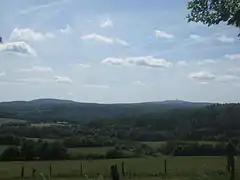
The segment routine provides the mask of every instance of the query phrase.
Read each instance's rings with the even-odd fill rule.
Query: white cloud
[[[234,83],[233,85],[236,87],[240,88],[240,83]]]
[[[208,85],[210,83],[208,82],[198,82],[198,84],[203,85]]]
[[[72,83],[73,82],[69,77],[65,76],[55,76],[54,78],[56,82],[61,83]]]
[[[190,39],[198,41],[202,39],[202,37],[198,35],[194,34],[191,34],[189,37]]]
[[[235,42],[235,39],[231,37],[227,37],[226,35],[220,35],[222,36],[218,36],[217,39],[218,40],[224,43],[231,43]]]
[[[102,63],[104,63],[114,65],[124,65],[126,63],[124,59],[118,58],[107,58],[103,60],[102,59]]]
[[[16,79],[16,82],[21,83],[25,83],[30,84],[28,83],[33,84],[41,84],[48,83],[52,83],[53,81],[49,79],[39,78],[23,78],[19,79]]]
[[[129,46],[129,43],[124,40],[123,40],[119,38],[113,39],[115,38],[111,38],[97,34],[94,33],[92,34],[85,35],[80,38],[83,40],[92,40],[102,42],[109,44],[119,44],[123,46]]]
[[[185,61],[179,61],[178,60],[177,65],[181,66],[185,67],[183,66],[188,66],[188,63]]]
[[[102,23],[101,21],[100,27],[105,28],[113,27],[114,25],[111,19],[108,19],[104,20]]]
[[[144,86],[146,84],[139,80],[136,81],[135,81],[131,84],[138,86]]]
[[[174,38],[174,35],[168,33],[164,31],[159,30],[155,30],[155,36],[158,38],[172,39]]]
[[[107,85],[103,85],[91,84],[87,84],[83,86],[86,88],[92,88],[103,89],[107,89],[111,88]]]
[[[225,83],[229,83],[239,81],[240,79],[238,76],[230,75],[222,75],[220,76],[216,79],[220,82]]]
[[[75,66],[81,68],[90,68],[92,66],[90,64],[86,64],[78,63],[80,64],[76,64]]]
[[[234,68],[229,68],[227,71],[227,72],[232,73],[239,73],[240,72],[240,68],[236,67],[232,67]]]
[[[189,78],[193,79],[197,81],[204,82],[204,83],[208,81],[214,80],[216,77],[214,74],[204,71],[200,71],[198,72],[194,72],[189,74]]]
[[[47,79],[49,78],[24,78],[16,79],[15,81],[19,83],[23,83],[38,84],[52,83],[56,82],[57,83],[72,83],[72,81],[69,77],[63,76],[55,76],[53,80],[53,78]]]
[[[24,69],[20,69],[17,71],[22,72],[43,72],[44,73],[49,72],[53,72],[52,68],[48,67],[36,66],[32,66],[34,67]]]
[[[93,40],[106,43],[109,44],[113,44],[114,42],[114,40],[110,38],[100,35],[94,33],[92,34],[85,35],[80,38],[83,40]]]
[[[194,41],[198,42],[202,42],[202,41],[206,40],[206,38],[196,34],[193,34],[189,35],[189,38]]]
[[[9,39],[12,40],[17,40],[30,42],[33,41],[43,41],[49,38],[52,39],[50,38],[55,38],[55,35],[51,33],[48,33],[44,34],[40,33],[28,28],[22,29],[15,28],[12,32]]]
[[[240,60],[240,54],[229,54],[225,55],[225,57],[231,60]]]
[[[114,65],[131,65],[142,66],[154,68],[168,68],[172,66],[172,63],[164,59],[158,59],[151,56],[144,56],[140,57],[128,57],[124,59],[120,58],[107,58],[102,61],[102,63],[104,63]]]
[[[205,60],[201,60],[197,62],[198,65],[202,65],[215,64],[217,63],[217,61],[212,59],[203,59]]]
[[[0,77],[2,77],[6,75],[6,73],[4,72],[0,72]]]
[[[222,83],[236,83],[240,81],[240,78],[238,76],[226,74],[227,75],[221,75],[217,76],[211,73],[205,71],[201,71],[199,72],[195,72],[190,74],[189,77],[190,78],[196,80],[198,83],[203,84],[207,84],[211,81],[215,80]]]
[[[45,39],[48,38],[52,38],[50,39],[57,37],[52,33],[46,33],[45,35]]]
[[[0,52],[11,53],[9,54],[14,54],[22,56],[37,56],[37,55],[34,49],[31,48],[27,43],[23,42],[12,42],[10,43],[0,44]]]
[[[125,46],[129,46],[129,43],[124,40],[120,39],[116,38],[118,39],[115,39],[115,42],[118,44]]]
[[[75,94],[72,92],[68,92],[67,95],[69,96],[73,96]]]
[[[64,34],[71,34],[73,31],[70,25],[67,24],[65,28],[61,29],[60,30],[61,33]]]
[[[64,3],[69,2],[69,0],[62,0],[58,1],[52,2],[48,4],[44,4],[31,7],[27,9],[20,11],[20,14],[24,15],[38,11],[48,8],[58,5],[60,5]]]
[[[164,59],[158,59],[151,56],[145,56],[141,57],[132,57],[126,58],[126,62],[133,65],[142,66],[150,67],[155,68],[168,68],[172,66],[172,63]]]

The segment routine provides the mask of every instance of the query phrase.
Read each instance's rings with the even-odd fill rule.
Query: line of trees
[[[0,159],[3,160],[7,161],[24,160],[56,160],[67,159],[68,157],[67,149],[62,143],[58,142],[48,143],[49,142],[40,141],[34,142],[36,141],[29,140],[25,140],[21,142],[20,146],[11,146],[8,148],[1,154]]]

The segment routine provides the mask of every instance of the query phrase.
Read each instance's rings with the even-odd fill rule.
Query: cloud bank
[[[107,58],[102,61],[102,63],[104,63],[114,65],[129,65],[142,66],[154,68],[168,68],[172,66],[172,64],[171,62],[164,59],[161,59],[155,58],[151,56],[144,56],[140,57],[128,57],[124,59],[120,58]]]
[[[0,44],[0,52],[8,53],[22,56],[37,56],[37,54],[34,49],[27,44],[28,43],[22,42],[8,42],[10,43]]]

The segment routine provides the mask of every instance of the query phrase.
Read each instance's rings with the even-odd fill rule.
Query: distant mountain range
[[[82,103],[68,100],[50,99],[37,99],[30,101],[22,101],[4,102],[0,103],[0,118],[12,118],[28,120],[33,121],[66,121],[85,122],[93,120],[108,118],[123,117],[129,117],[143,114],[159,112],[163,112],[171,109],[188,108],[199,108],[204,107],[210,105],[210,103],[205,103],[191,102],[176,100],[172,100],[157,102],[132,103],[120,104],[109,104],[87,103]]]

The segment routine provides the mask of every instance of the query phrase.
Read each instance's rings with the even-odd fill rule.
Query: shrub
[[[106,158],[110,158],[108,159],[115,158],[120,158],[124,157],[124,152],[122,150],[115,148],[114,148],[110,150],[106,153]]]
[[[17,160],[19,156],[20,152],[18,147],[16,146],[11,146],[13,147],[9,147],[1,154],[0,159],[4,161],[10,161]]]

